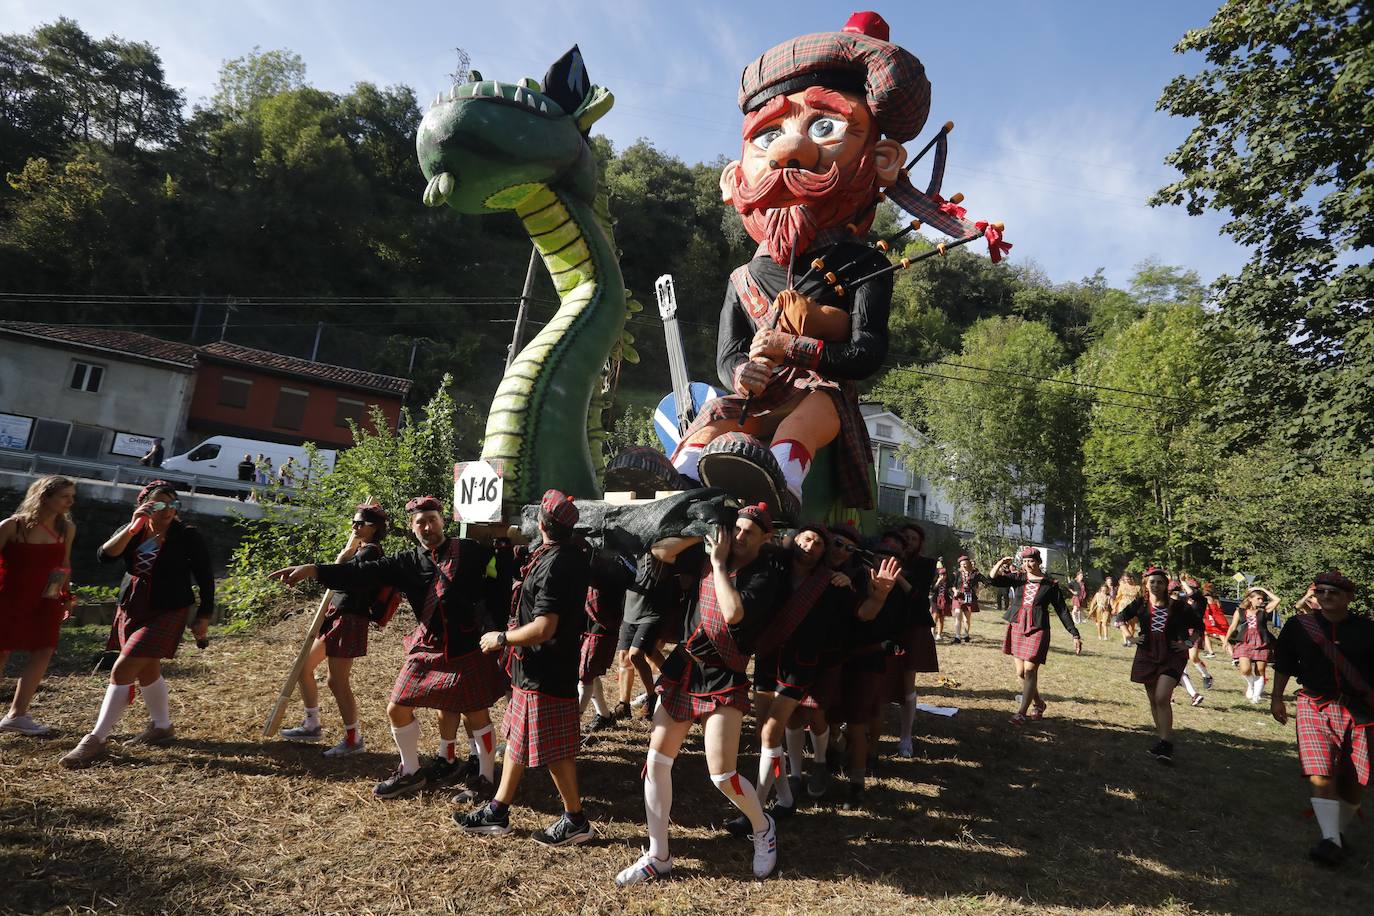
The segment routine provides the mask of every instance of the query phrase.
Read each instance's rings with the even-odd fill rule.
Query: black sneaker
[[[1209,674],[1204,674],[1203,677],[1204,689],[1212,689],[1214,682],[1213,676]]]
[[[752,837],[753,830],[751,822],[746,815],[741,814],[724,822],[723,826],[730,835],[743,838]]]
[[[1316,863],[1330,867],[1335,867],[1341,864],[1346,853],[1342,846],[1330,839],[1324,838],[1309,850],[1309,857]]]
[[[450,761],[436,756],[428,763],[421,767],[421,771],[426,777],[431,787],[439,787],[455,785],[464,781],[467,775],[468,760],[454,760]]]
[[[1172,750],[1173,750],[1171,742],[1161,740],[1149,749],[1148,753],[1159,762],[1166,765],[1170,765],[1173,761]]]
[[[461,804],[474,805],[484,805],[492,799],[496,792],[496,786],[492,781],[478,774],[470,774],[464,790],[456,796],[456,801]]]
[[[830,779],[830,773],[825,765],[813,761],[808,775],[807,790],[808,796],[814,799],[822,798],[828,790]]]
[[[843,752],[831,745],[827,750],[825,757],[825,767],[829,775],[834,776],[838,776],[843,772],[844,758]]]
[[[795,815],[797,806],[795,801],[796,795],[794,795],[794,800],[793,804],[789,806],[785,806],[776,801],[768,811],[777,820],[785,820],[790,818]]]
[[[629,702],[625,701],[621,701],[613,708],[612,717],[617,720],[631,719],[632,714],[632,708]]]
[[[503,836],[511,832],[509,821],[509,807],[503,808],[498,814],[489,803],[479,808],[468,812],[457,811],[453,812],[453,818],[456,824],[466,832],[481,835]]]
[[[862,785],[851,783],[848,789],[848,795],[846,800],[843,805],[843,810],[848,811],[860,811],[865,809],[865,789]]]
[[[590,735],[590,734],[608,729],[615,725],[616,719],[612,716],[604,716],[597,714],[588,723],[584,729],[584,734]]]
[[[645,720],[651,722],[653,721],[657,703],[657,693],[650,692],[644,705],[645,712],[644,715]]]
[[[542,830],[535,831],[530,835],[535,841],[548,846],[558,846],[579,845],[587,842],[594,838],[595,830],[590,821],[584,816],[580,824],[576,824],[565,814]]]
[[[423,768],[410,775],[404,775],[402,766],[398,766],[392,775],[375,786],[373,792],[374,796],[381,799],[388,799],[401,797],[419,792],[427,787],[428,781]]]

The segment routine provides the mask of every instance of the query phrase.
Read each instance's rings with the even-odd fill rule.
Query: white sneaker
[[[30,716],[26,714],[21,716],[6,716],[0,720],[0,731],[9,731],[32,737],[49,737],[55,734],[55,729],[49,726],[37,722]]]
[[[643,706],[647,702],[648,696],[648,692],[637,694],[630,702],[631,708],[638,708]]]
[[[777,859],[776,825],[772,816],[765,813],[766,827],[762,830],[753,834],[754,852],[753,863],[753,874],[758,879],[765,879],[776,869]]]
[[[670,855],[666,860],[657,859],[645,853],[632,865],[623,870],[616,875],[615,881],[618,886],[623,887],[651,881],[661,880],[670,876],[672,869],[672,859]]]
[[[311,743],[319,741],[323,736],[322,726],[318,723],[312,725],[304,721],[301,726],[284,729],[280,732],[280,736],[285,740],[299,742],[306,742]]]
[[[346,739],[340,741],[339,743],[323,752],[322,756],[329,758],[336,758],[349,756],[363,752],[365,748],[365,743],[359,736],[359,740],[355,743],[349,744]]]
[[[914,757],[913,742],[909,739],[899,741],[898,754],[899,758],[910,759]]]

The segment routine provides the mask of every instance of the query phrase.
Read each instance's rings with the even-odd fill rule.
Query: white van
[[[260,454],[270,462],[274,481],[278,470],[290,458],[294,458],[296,467],[306,468],[308,458],[304,447],[228,436],[216,435],[208,438],[184,454],[166,458],[161,467],[171,471],[234,480],[238,480],[238,465],[246,454],[255,462]],[[335,450],[318,449],[315,454],[326,471],[332,470],[337,454]]]

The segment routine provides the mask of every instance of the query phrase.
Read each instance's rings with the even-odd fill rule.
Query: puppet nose
[[[819,151],[814,142],[799,134],[785,133],[768,146],[769,165],[770,169],[791,168],[800,168],[813,169],[819,160]]]

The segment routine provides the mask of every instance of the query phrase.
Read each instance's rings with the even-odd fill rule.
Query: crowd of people
[[[305,718],[282,737],[310,743],[324,738],[316,670],[324,663],[343,734],[323,755],[332,759],[364,750],[357,700],[349,683],[354,661],[367,654],[370,627],[385,624],[405,596],[416,618],[386,710],[400,762],[373,790],[386,800],[438,786],[462,786],[453,819],[469,834],[508,835],[523,774],[530,767],[548,767],[564,813],[532,836],[553,847],[585,843],[597,834],[578,793],[578,752],[632,713],[635,679],[644,682],[650,731],[644,769],[646,852],[614,877],[620,886],[661,879],[673,872],[670,833],[675,761],[693,723],[701,723],[708,779],[739,813],[726,828],[753,841],[753,873],[763,879],[777,868],[777,824],[794,814],[802,798],[824,799],[842,774],[844,809],[862,810],[888,703],[899,706],[897,754],[911,757],[917,673],[938,671],[937,645],[967,642],[982,590],[1009,591],[1002,650],[1014,660],[1017,702],[1008,724],[1014,728],[1047,715],[1040,685],[1054,618],[1082,651],[1079,624],[1091,619],[1102,641],[1115,626],[1134,653],[1129,678],[1143,687],[1158,739],[1148,752],[1165,765],[1174,757],[1172,695],[1181,683],[1199,705],[1189,666],[1211,687],[1212,639],[1233,655],[1250,703],[1260,703],[1272,664],[1271,716],[1287,723],[1286,686],[1297,678],[1296,726],[1300,757],[1321,837],[1311,857],[1336,866],[1369,775],[1367,728],[1374,720],[1374,622],[1349,611],[1356,585],[1336,570],[1319,574],[1276,635],[1273,626],[1280,599],[1263,588],[1251,588],[1228,618],[1210,584],[1155,567],[1107,581],[1090,596],[1083,573],[1063,581],[1047,571],[1039,548],[998,559],[985,576],[965,554],[952,572],[925,554],[925,531],[912,522],[868,540],[853,526],[804,524],[783,533],[763,504],[748,506],[707,537],[663,537],[641,556],[607,555],[587,543],[575,500],[551,489],[538,507],[538,539],[527,546],[451,537],[441,501],[422,495],[405,506],[411,544],[390,554],[382,547],[393,522],[377,504],[356,507],[347,545],[332,562],[289,566],[271,575],[287,585],[315,579],[329,591],[327,609],[299,681]],[[183,520],[175,487],[156,480],[139,492],[132,518],[99,545],[101,561],[121,564],[125,573],[110,644],[119,653],[92,729],[60,761],[66,768],[84,768],[108,756],[109,735],[139,693],[150,720],[132,744],[166,744],[175,738],[161,662],[174,656],[188,623],[202,646],[214,604],[214,580],[205,541]],[[50,476],[34,482],[17,512],[0,524],[0,666],[14,650],[29,654],[0,730],[36,736],[51,733],[28,712],[68,611],[75,483]],[[758,743],[755,779],[741,771],[745,715],[754,711]],[[437,752],[426,762],[420,753],[422,708],[437,714]],[[492,709],[505,696],[500,773]],[[616,665],[616,703],[607,703],[601,684]],[[469,753],[457,751],[461,725]]]

